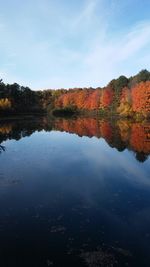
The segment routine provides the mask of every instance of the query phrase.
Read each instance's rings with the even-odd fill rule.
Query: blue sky
[[[144,0],[60,0],[28,0],[24,1],[16,0],[0,0],[0,77],[7,83],[17,82],[23,85],[27,85],[34,89],[81,87],[91,87],[104,86],[112,79],[122,74],[128,76],[136,74],[141,69],[146,68],[150,71],[150,0]]]

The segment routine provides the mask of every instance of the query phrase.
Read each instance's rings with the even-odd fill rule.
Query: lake
[[[110,121],[104,119],[100,120],[95,118],[49,118],[45,117],[35,118],[31,118],[11,120],[1,120],[0,125],[0,266],[5,267],[13,266],[18,267],[30,266],[35,267],[49,266],[54,267],[109,267],[125,266],[140,267],[150,267],[150,261],[150,151],[150,123],[146,122],[139,123],[126,120]]]

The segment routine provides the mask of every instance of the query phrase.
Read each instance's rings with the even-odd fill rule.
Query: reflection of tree
[[[148,155],[144,154],[144,152],[137,152],[136,155],[136,159],[140,162],[144,162],[146,159],[147,161]]]
[[[52,128],[51,123],[49,126],[48,124],[44,117],[40,117],[42,118],[33,118],[25,120],[21,119],[13,121],[3,122],[0,123],[0,153],[4,151],[5,151],[5,147],[1,145],[2,142],[7,140],[16,139],[14,140],[19,140],[24,137],[32,135],[35,131],[40,131],[44,129],[47,130],[51,130]]]
[[[150,153],[150,124],[146,123],[142,123],[133,122],[126,120],[119,120],[113,123],[105,119],[101,119],[80,117],[68,119],[64,118],[59,118],[52,120],[45,117],[40,117],[42,118],[38,118],[23,120],[11,121],[0,124],[0,144],[7,139],[13,139],[18,140],[24,137],[32,135],[36,131],[40,131],[44,129],[46,131],[51,131],[52,129],[65,132],[74,133],[81,137],[84,136],[102,138],[108,143],[110,147],[116,148],[120,152],[127,148],[127,149],[135,152],[136,158],[138,161],[143,162],[147,159]],[[5,146],[0,145],[0,152],[5,151]]]
[[[5,151],[5,146],[1,145],[0,146],[0,153],[3,151]]]
[[[141,162],[145,161],[150,153],[150,125],[147,123],[135,123],[128,120],[120,120],[113,123],[107,120],[100,120],[92,118],[83,118],[67,119],[61,118],[54,121],[54,128],[61,131],[65,131],[71,133],[75,133],[79,136],[85,136],[92,137],[94,136],[98,138],[104,138],[107,143],[112,147],[117,149],[120,152],[127,148],[135,152],[136,154],[136,159]]]
[[[112,132],[112,128],[109,122],[107,121],[103,121],[101,124],[101,136],[109,142],[113,141],[112,140],[113,133]]]
[[[137,153],[136,158],[140,161],[142,162],[147,159],[147,158],[150,153],[150,140],[149,136],[150,132],[150,125],[146,123],[145,124],[135,123],[134,123],[131,128],[130,145],[133,150]]]

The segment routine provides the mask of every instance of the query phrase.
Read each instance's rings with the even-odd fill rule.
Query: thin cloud
[[[97,0],[91,0],[93,1],[88,1],[88,4],[87,2],[83,9],[78,16],[76,16],[72,24],[73,29],[74,28],[76,28],[81,29],[77,27],[83,27],[83,25],[87,27],[88,24],[91,23],[92,18],[95,16],[95,10],[97,6]]]
[[[77,3],[75,7],[70,3],[64,2],[63,6],[58,0],[55,4],[50,1],[45,0],[42,2],[39,0],[35,6],[35,0],[24,4],[23,10],[18,0],[16,0],[21,11],[21,18],[19,14],[19,23],[11,13],[3,15],[3,21],[0,17],[0,31],[1,35],[0,48],[1,63],[0,67],[3,77],[6,82],[12,82],[13,77],[17,80],[13,80],[13,82],[20,82],[30,86],[34,89],[49,88],[61,88],[93,86],[93,87],[102,86],[109,82],[113,78],[123,74],[128,76],[133,74],[141,69],[150,67],[150,56],[147,49],[150,44],[150,21],[134,21],[129,27],[125,27],[118,31],[113,24],[119,22],[119,16],[124,9],[130,7],[129,3],[125,5],[119,1],[89,0],[85,0]]]
[[[105,83],[115,76],[119,75],[121,70],[120,69],[120,64],[125,64],[125,67],[129,62],[130,67],[130,61],[134,60],[137,55],[139,61],[142,55],[140,53],[145,47],[150,45],[150,21],[147,22],[139,23],[129,30],[126,34],[122,33],[122,35],[112,40],[108,39],[106,33],[106,38],[102,39],[97,39],[91,51],[85,59],[86,64],[87,64],[89,69],[89,73],[91,73],[91,79],[97,83],[101,80],[101,84]],[[102,78],[99,77],[104,77]]]

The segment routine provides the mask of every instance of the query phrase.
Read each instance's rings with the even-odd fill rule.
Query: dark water
[[[150,151],[150,123],[135,123],[128,121],[117,121],[113,123],[105,120],[81,118],[73,119],[58,119],[52,120],[45,118],[31,119],[12,121],[1,121],[0,126],[0,259],[0,267],[22,267],[27,266],[37,267],[41,266],[68,267],[86,266],[91,267],[111,267],[120,266],[150,267],[150,161],[149,157]]]

